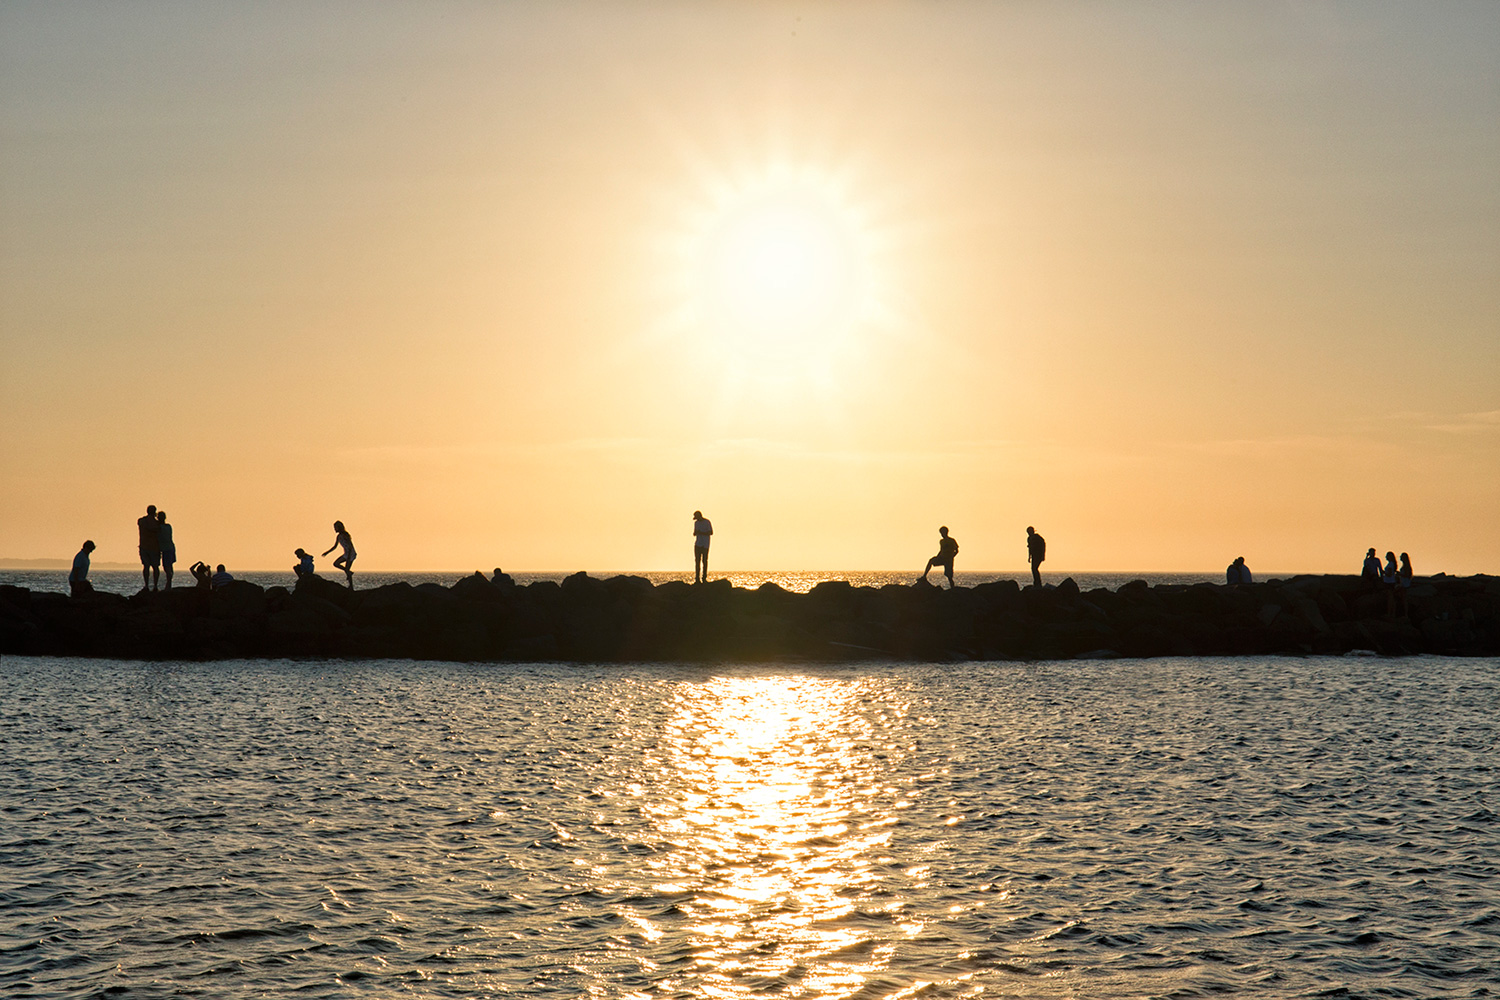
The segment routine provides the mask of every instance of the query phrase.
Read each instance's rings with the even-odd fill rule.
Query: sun
[[[830,206],[786,192],[747,200],[726,212],[705,235],[698,264],[704,271],[698,278],[704,313],[715,321],[721,332],[758,342],[786,346],[829,335],[851,320],[856,309],[861,264],[850,227]]]
[[[722,182],[694,211],[680,243],[676,267],[681,281],[680,306],[690,327],[742,369],[763,377],[790,377],[813,370],[853,346],[852,339],[877,311],[874,241],[863,214],[851,204],[834,176],[816,171],[780,169],[734,183]]]

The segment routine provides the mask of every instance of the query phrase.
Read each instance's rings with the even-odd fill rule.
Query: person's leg
[[[165,589],[170,590],[172,585],[173,573],[173,563],[164,560],[163,568],[163,572],[165,579]]]
[[[141,556],[142,562],[143,584],[143,591],[149,589],[151,580],[150,575],[150,565],[149,561],[143,552]]]
[[[945,575],[948,581],[950,591],[954,586],[953,564],[950,562],[944,565]]]
[[[933,559],[929,559],[926,563],[922,577],[925,581],[928,577],[931,569],[934,563]]]
[[[1040,562],[1034,559],[1031,563],[1033,581],[1033,585],[1037,587],[1041,587],[1041,579],[1039,569]]]

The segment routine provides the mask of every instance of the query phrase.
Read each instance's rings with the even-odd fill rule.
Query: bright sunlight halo
[[[723,190],[701,214],[686,245],[685,271],[691,276],[688,294],[696,325],[742,359],[758,357],[781,362],[837,351],[846,335],[872,312],[869,237],[862,231],[857,214],[843,203],[835,186],[825,178],[792,175]]]

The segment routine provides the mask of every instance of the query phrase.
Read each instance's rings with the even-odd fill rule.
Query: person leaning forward
[[[75,556],[68,578],[71,596],[77,598],[88,596],[95,592],[88,578],[90,567],[90,555],[95,549],[95,543],[91,540],[86,540],[79,551]]]
[[[695,583],[706,583],[708,578],[708,558],[713,527],[710,521],[702,515],[701,511],[694,510],[693,514],[694,560]]]
[[[1039,566],[1044,561],[1046,554],[1046,543],[1044,538],[1031,526],[1026,527],[1028,559],[1032,574],[1034,586],[1041,587],[1041,581]]]

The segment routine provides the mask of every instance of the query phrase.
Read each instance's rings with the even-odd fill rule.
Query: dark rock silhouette
[[[797,595],[769,582],[754,590],[734,589],[726,579],[694,586],[676,581],[657,586],[640,577],[595,578],[578,572],[559,584],[498,585],[478,572],[449,587],[400,583],[362,592],[309,573],[291,589],[235,581],[213,592],[184,588],[127,597],[102,593],[79,598],[0,585],[0,653],[156,659],[267,657],[417,658],[474,661],[661,661],[914,659],[918,660],[1111,658],[1197,655],[1338,654],[1360,649],[1382,654],[1500,655],[1500,577],[1429,577],[1410,588],[1410,615],[1388,619],[1385,597],[1354,576],[1305,576],[1246,585],[1149,586],[1143,581],[1083,592],[1072,579],[1024,590],[1011,580],[951,590],[893,584],[874,589],[831,580]]]

